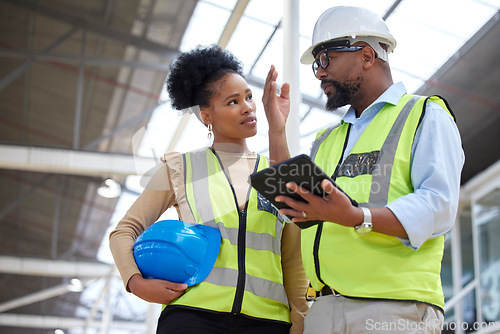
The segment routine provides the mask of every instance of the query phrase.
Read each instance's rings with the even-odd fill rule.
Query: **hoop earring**
[[[210,139],[212,138],[213,134],[212,128],[212,124],[208,124],[208,133],[207,138]]]

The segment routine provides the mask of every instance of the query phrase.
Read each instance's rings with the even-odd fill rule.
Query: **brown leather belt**
[[[333,294],[335,296],[341,296],[341,294],[337,291],[333,289],[328,286],[324,286],[320,291],[315,291],[309,283],[309,285],[305,296],[307,301],[313,301],[317,298],[319,297]]]
[[[316,292],[316,298],[317,298],[321,296],[331,295],[332,294],[336,296],[341,296],[341,294],[335,290],[331,288],[330,287],[325,285],[321,290]]]

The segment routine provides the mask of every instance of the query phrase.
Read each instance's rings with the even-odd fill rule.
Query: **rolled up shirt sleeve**
[[[426,240],[440,236],[450,231],[455,221],[458,207],[460,184],[460,176],[465,159],[460,136],[457,126],[449,114],[436,103],[431,101],[427,103],[426,112],[416,134],[412,148],[411,169],[411,178],[414,188],[414,192],[399,198],[385,206],[394,213],[406,231],[409,239],[397,238],[407,247],[417,250]]]

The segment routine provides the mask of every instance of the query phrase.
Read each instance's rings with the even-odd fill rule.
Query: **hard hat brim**
[[[311,64],[313,63],[315,59],[312,53],[313,49],[318,45],[322,43],[317,43],[317,44],[310,46],[302,55],[300,59],[300,62],[303,64]]]
[[[220,231],[216,228],[199,224],[194,227],[200,229],[207,237],[208,243],[209,245],[205,254],[205,256],[196,274],[191,277],[185,282],[188,286],[192,286],[202,282],[210,273],[217,259],[220,250],[221,240],[221,236]]]

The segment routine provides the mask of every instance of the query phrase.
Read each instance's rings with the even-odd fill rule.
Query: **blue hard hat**
[[[220,231],[216,228],[199,224],[191,224],[176,220],[163,220],[155,223],[143,232],[136,240],[133,247],[133,254],[138,267],[143,277],[161,279],[177,283],[185,283],[190,286],[200,283],[208,276],[216,261],[220,249],[221,239]]]

